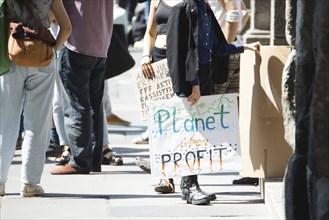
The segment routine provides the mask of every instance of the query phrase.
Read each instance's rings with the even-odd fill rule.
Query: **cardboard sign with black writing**
[[[148,101],[147,106],[150,148],[151,168],[153,176],[157,178],[165,178],[177,176],[184,176],[196,174],[213,173],[217,173],[223,171],[241,171],[241,160],[238,117],[237,93],[220,95],[202,96],[196,105],[192,105],[186,98],[175,98],[168,100],[152,101]]]
[[[140,115],[142,120],[146,120],[147,116],[146,109],[146,102],[150,100],[154,101],[159,100],[169,99],[175,96],[173,92],[171,77],[170,79],[167,63],[167,59],[162,60],[152,64],[153,69],[155,73],[155,79],[146,79],[142,73],[141,68],[136,69],[131,71],[133,79],[137,99],[138,105],[139,103]]]

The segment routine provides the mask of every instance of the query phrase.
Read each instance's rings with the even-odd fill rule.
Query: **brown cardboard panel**
[[[240,116],[239,120],[240,124],[241,157],[242,155],[243,169],[240,175],[251,177],[283,177],[287,163],[292,153],[291,149],[284,139],[283,118],[263,117],[256,117]]]
[[[282,73],[286,59],[291,50],[285,46],[261,46],[261,57],[257,57],[254,52],[248,51],[241,55],[240,74],[240,98],[239,111],[240,131],[241,153],[243,164],[243,169],[240,174],[243,176],[254,177],[283,177],[287,163],[292,153],[291,149],[284,139],[284,131],[282,113],[281,97],[282,97],[281,89]]]
[[[241,54],[240,89],[240,105],[244,107],[240,109],[240,115],[250,115],[260,117],[281,117],[282,111],[281,99],[282,95],[281,89],[282,73],[286,59],[291,50],[285,46],[261,46],[261,58],[256,56],[254,52],[250,51],[245,51],[245,53]]]
[[[264,170],[265,158],[265,154],[263,146],[259,145],[265,141],[258,140],[256,145],[253,137],[251,135],[250,131],[251,117],[247,116],[243,116],[239,115],[240,133],[240,142],[241,150],[242,166],[242,170],[240,173],[241,176],[250,177],[255,177],[264,178],[265,176]]]

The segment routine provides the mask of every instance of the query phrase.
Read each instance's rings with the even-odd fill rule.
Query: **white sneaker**
[[[137,156],[135,162],[137,166],[147,173],[149,173],[150,175],[151,171],[150,162],[142,158],[138,157]]]
[[[0,184],[0,196],[4,196],[5,194],[5,184]]]
[[[32,184],[24,184],[23,186],[22,184],[21,192],[21,196],[24,197],[29,197],[40,196],[44,194],[44,190],[43,189],[40,185]]]
[[[140,136],[133,139],[133,143],[138,144],[149,144],[149,139],[148,134],[147,132],[143,132]]]

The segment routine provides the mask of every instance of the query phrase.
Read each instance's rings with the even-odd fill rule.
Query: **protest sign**
[[[146,79],[142,73],[141,68],[136,69],[131,71],[133,79],[140,115],[142,120],[146,120],[147,115],[146,112],[146,102],[149,100],[160,100],[169,99],[175,96],[172,87],[172,82],[169,73],[167,63],[167,59],[163,59],[163,60],[153,63],[152,66],[155,73],[155,79]]]
[[[238,116],[237,94],[226,94],[222,95],[202,96],[196,105],[192,105],[186,98],[174,98],[169,100],[151,101],[147,102],[148,114],[148,122],[150,147],[151,167],[153,176],[159,178],[208,173],[217,173],[223,171],[241,171],[241,165]]]

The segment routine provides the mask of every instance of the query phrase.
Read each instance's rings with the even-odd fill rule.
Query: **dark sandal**
[[[70,148],[66,148],[63,153],[59,156],[55,158],[55,165],[66,165],[70,160],[71,153]]]
[[[63,151],[61,147],[62,146],[57,145],[59,144],[54,143],[50,143],[46,152],[46,156],[49,157],[56,157],[60,155],[61,155],[61,154]]]
[[[121,156],[114,154],[116,153],[111,150],[111,149],[108,148],[103,151],[103,159],[102,164],[105,165],[123,165],[123,160]],[[111,156],[108,158],[105,157],[106,154],[109,154],[107,153],[111,153]]]

